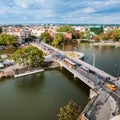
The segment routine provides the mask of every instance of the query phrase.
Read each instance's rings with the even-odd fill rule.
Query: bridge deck
[[[91,70],[94,71],[99,75],[105,78],[108,77],[112,78],[111,79],[111,80],[115,80],[116,78],[113,76],[107,73],[102,70],[100,70],[100,69],[89,64],[81,60],[75,59],[74,57],[74,61],[76,61],[76,62],[81,64]]]
[[[45,52],[50,51],[47,49],[51,49],[58,53],[59,53],[67,57],[68,58],[69,58],[75,62],[82,65],[86,67],[90,70],[95,72],[97,74],[101,76],[105,79],[108,77],[110,77],[111,80],[115,80],[116,78],[113,76],[105,72],[104,71],[97,68],[79,59],[73,58],[72,58],[69,56],[68,56],[62,51],[58,49],[46,44],[42,42],[40,42],[42,43],[38,45],[36,44],[32,44],[34,45],[40,49],[44,50]],[[81,74],[82,73],[76,70],[77,69],[72,69],[62,61],[59,61],[57,62],[63,66],[72,73],[74,74],[74,76],[78,77],[80,79],[86,84],[90,87],[93,88],[95,88],[95,80],[93,83],[92,78],[89,78],[89,76],[84,74],[85,75]],[[43,46],[47,47],[45,48],[45,50]]]
[[[73,73],[73,75],[81,80],[91,88],[94,89],[95,87],[95,83],[93,82],[88,78],[83,75],[75,69],[71,68],[62,61],[58,61],[58,62],[61,66],[65,66],[63,67],[65,68],[72,73]]]
[[[110,80],[114,80],[117,79],[113,76],[107,73],[102,70],[100,70],[100,69],[89,64],[79,59],[71,58],[72,59],[78,63],[79,63],[91,70],[94,71],[99,75],[104,77],[104,78],[109,77],[112,79]],[[60,53],[65,55],[65,53],[63,51],[59,50],[58,49],[44,43],[41,43],[44,45],[56,51],[56,52],[60,52]]]

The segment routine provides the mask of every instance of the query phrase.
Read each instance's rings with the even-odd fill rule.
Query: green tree
[[[63,42],[64,42],[66,38],[65,39],[65,35],[61,33],[57,33],[56,35],[55,33],[55,38],[52,43],[54,45],[58,45]]]
[[[42,33],[40,37],[45,43],[49,43],[50,39],[50,35],[49,35],[48,31],[46,31]]]
[[[13,45],[17,43],[18,41],[17,42],[17,37],[12,35],[7,35],[6,38],[6,44],[11,45]]]
[[[82,39],[84,34],[83,32],[79,31],[75,31],[74,35],[73,36],[73,40],[74,38],[77,39]]]
[[[61,26],[55,31],[60,32],[65,32],[72,33],[73,35],[74,31],[74,28],[69,25],[64,25],[62,26]]]
[[[1,34],[0,35],[0,45],[5,45],[6,43],[5,39],[5,35]]]
[[[117,40],[120,40],[120,28],[116,28],[118,29],[113,30],[113,32],[115,35]]]
[[[79,32],[78,35],[80,39],[82,39],[84,34],[83,32]]]
[[[115,41],[116,37],[115,33],[112,31],[108,31],[105,33],[101,33],[99,36],[100,39],[103,40],[110,40]]]
[[[94,41],[95,39],[95,42],[98,42],[100,39],[98,35],[95,35],[93,38]]]
[[[32,46],[27,46],[29,47],[26,47],[19,49],[12,55],[12,59],[17,63],[21,65],[22,64],[27,67],[39,67],[43,64],[44,58],[44,53],[36,47]]]
[[[91,34],[89,33],[91,32],[86,29],[84,33],[84,37],[82,38],[86,39],[90,39]]]
[[[115,41],[116,40],[116,36],[114,32],[112,30],[110,37],[111,40]]]
[[[0,27],[0,33],[2,33],[2,27]]]
[[[100,40],[107,40],[107,37],[105,33],[101,33],[99,36]]]
[[[61,108],[60,109],[59,114],[57,114],[58,118],[58,120],[75,120],[79,117],[80,113],[80,106],[75,103],[74,101],[70,101],[67,105]]]
[[[17,42],[17,37],[12,35],[0,34],[0,44],[3,45],[7,44],[8,45],[13,45],[17,43],[18,41]]]

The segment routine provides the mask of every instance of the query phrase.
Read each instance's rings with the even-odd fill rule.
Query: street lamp
[[[55,44],[55,49],[56,47],[56,42]]]
[[[62,43],[62,49],[64,53],[64,43]]]
[[[50,39],[48,39],[49,41],[49,46],[50,44]]]
[[[117,63],[119,64],[114,66],[117,67],[117,80],[119,80],[120,68],[120,63]]]
[[[95,54],[94,53],[90,54],[93,55],[93,66],[95,66]]]
[[[76,56],[76,47],[74,47],[75,51],[75,58]]]

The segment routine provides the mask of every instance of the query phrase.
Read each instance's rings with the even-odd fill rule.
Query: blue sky
[[[0,24],[19,23],[88,23],[110,24],[120,24],[120,0],[0,0]]]

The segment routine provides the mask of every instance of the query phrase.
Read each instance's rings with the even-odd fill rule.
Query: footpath
[[[114,117],[116,110],[116,102],[114,98],[107,93],[101,89],[100,89],[98,93],[98,95],[92,105],[89,106],[89,110],[88,107],[85,112],[83,114],[84,117],[80,117],[76,120],[110,120]]]
[[[116,102],[113,97],[109,95],[110,94],[103,92],[105,91],[100,91],[98,99],[96,101],[96,115],[95,113],[96,120],[110,120],[113,116],[114,118],[114,115],[116,111]]]

